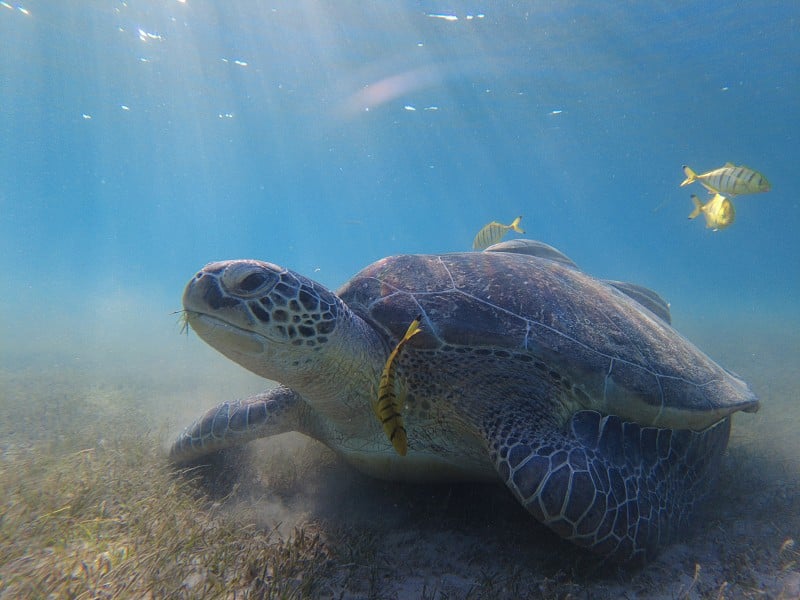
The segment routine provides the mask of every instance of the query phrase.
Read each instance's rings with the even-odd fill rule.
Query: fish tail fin
[[[695,205],[695,209],[689,214],[688,218],[693,219],[697,217],[701,213],[702,209],[702,204],[698,197],[694,193],[691,197],[692,201]]]
[[[524,234],[526,232],[520,228],[519,225],[521,221],[522,217],[523,216],[517,216],[519,217],[515,218],[509,226],[509,228],[518,233]]]
[[[697,175],[691,168],[686,165],[682,167],[687,178],[679,185],[682,187],[688,185],[692,183],[697,179]]]
[[[420,326],[422,315],[418,315],[412,322],[409,326],[402,340],[403,344],[414,335],[420,331]]]

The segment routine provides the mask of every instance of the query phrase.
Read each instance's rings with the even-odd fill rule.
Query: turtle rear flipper
[[[291,431],[301,431],[301,415],[305,408],[303,401],[297,393],[286,387],[280,386],[247,398],[233,401],[224,402],[210,409],[201,417],[183,431],[172,445],[170,452],[170,460],[177,464],[184,464],[205,456],[230,448],[240,446],[253,440]]]
[[[555,432],[535,437],[513,425],[497,429],[505,434],[492,442],[492,456],[501,478],[534,517],[565,539],[618,562],[642,562],[650,559],[680,531],[685,531],[693,504],[705,495],[716,466],[727,443],[730,430],[730,419],[726,418],[703,431],[674,430],[646,427],[585,409],[574,414],[564,435]]]

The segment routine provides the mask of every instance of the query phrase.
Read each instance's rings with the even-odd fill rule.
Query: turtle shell
[[[617,415],[644,425],[702,430],[737,410],[756,411],[759,403],[744,381],[717,364],[670,326],[668,308],[657,294],[640,286],[596,279],[579,270],[572,261],[546,244],[516,240],[511,244],[499,244],[485,251],[431,255],[402,255],[384,258],[357,273],[338,293],[342,300],[386,338],[389,345],[397,342],[415,316],[422,314],[422,332],[414,338],[413,348],[443,356],[455,349],[529,355],[565,380],[581,407]],[[497,369],[497,361],[487,361],[487,369]]]

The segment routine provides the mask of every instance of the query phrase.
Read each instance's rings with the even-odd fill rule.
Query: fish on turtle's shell
[[[294,430],[320,440],[359,470],[384,479],[421,481],[462,480],[502,481],[533,516],[561,536],[595,552],[623,562],[646,560],[686,529],[694,504],[705,494],[728,441],[731,413],[757,410],[758,402],[743,380],[720,367],[670,326],[669,308],[657,293],[637,285],[591,278],[560,252],[540,242],[513,240],[479,252],[387,257],[365,268],[335,293],[299,274],[270,263],[248,260],[210,263],[188,282],[183,299],[186,321],[206,342],[239,364],[281,385],[248,399],[218,404],[183,432],[174,443],[170,456],[179,464],[257,438]],[[421,317],[419,333],[408,339],[391,367],[407,437],[407,455],[401,456],[394,450],[375,415],[378,387],[387,358],[417,316]]]

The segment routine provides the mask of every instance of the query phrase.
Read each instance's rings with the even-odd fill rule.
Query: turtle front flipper
[[[305,404],[297,393],[286,387],[280,386],[247,398],[222,403],[210,409],[201,417],[183,431],[173,444],[170,451],[170,461],[179,464],[189,462],[201,457],[229,448],[242,445],[253,440],[291,431],[302,431],[302,414],[305,409]]]
[[[529,432],[521,431],[511,423],[506,427],[500,426],[490,438],[493,460],[504,482],[534,517],[562,537],[618,562],[641,562],[650,559],[681,532],[686,530],[694,505],[705,493],[727,442],[730,430],[730,418],[725,419],[701,432],[644,427],[613,416],[603,416],[594,411],[584,410],[573,414],[566,433],[531,437]]]

